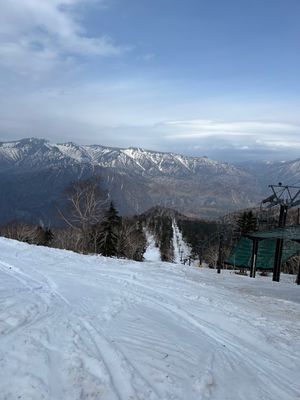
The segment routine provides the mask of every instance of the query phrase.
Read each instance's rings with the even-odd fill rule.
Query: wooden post
[[[202,266],[202,247],[199,252],[199,265]]]

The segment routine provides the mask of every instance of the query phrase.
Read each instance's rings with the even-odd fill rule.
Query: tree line
[[[146,248],[147,242],[140,222],[137,217],[128,218],[119,216],[117,209],[107,193],[101,187],[101,181],[96,177],[90,179],[76,182],[67,189],[64,194],[64,202],[65,206],[58,209],[58,211],[64,224],[63,228],[52,228],[14,221],[7,224],[0,228],[0,235],[5,237],[22,241],[32,244],[47,246],[75,251],[85,254],[92,253],[110,257],[121,257],[141,261]]]
[[[276,225],[276,214],[248,211],[232,214],[225,220],[219,221],[203,221],[183,217],[171,210],[160,207],[156,207],[139,216],[129,217],[121,217],[108,193],[102,189],[100,179],[96,176],[90,179],[79,181],[71,185],[64,193],[64,206],[58,207],[58,212],[64,224],[61,228],[54,228],[13,221],[0,228],[0,235],[9,238],[33,244],[71,250],[85,254],[99,254],[110,257],[118,257],[142,261],[147,245],[145,229],[153,233],[163,261],[173,262],[174,257],[172,220],[175,218],[185,241],[192,248],[192,258],[204,260],[209,264],[216,265],[219,253],[219,245],[220,235],[223,235],[223,258],[226,259],[234,245],[242,235],[259,230],[267,230]],[[283,268],[285,272],[294,272],[297,268],[299,261],[298,255],[287,261]],[[291,222],[297,221],[299,224],[299,214],[290,215]]]

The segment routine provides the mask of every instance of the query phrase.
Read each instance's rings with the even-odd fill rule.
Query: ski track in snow
[[[182,400],[233,400],[293,400],[300,399],[299,371],[300,363],[300,287],[286,283],[277,284],[265,279],[252,279],[223,272],[219,275],[212,271],[159,262],[139,263],[93,256],[83,256],[70,252],[33,246],[0,238],[0,399],[51,400],[103,399],[108,400]]]

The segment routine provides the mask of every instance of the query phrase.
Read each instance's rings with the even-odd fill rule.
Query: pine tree
[[[111,201],[108,211],[105,213],[103,221],[100,225],[98,241],[97,242],[97,248],[98,252],[105,256],[110,257],[118,255],[118,249],[119,233],[121,225],[121,219],[118,215],[118,212]]]
[[[240,234],[244,234],[258,230],[257,229],[257,220],[252,211],[248,211],[250,212],[245,212],[240,215],[237,220],[237,229]]]
[[[48,246],[53,238],[54,236],[52,232],[49,228],[44,228],[40,226],[36,229],[36,235],[35,241],[37,245],[39,245]]]

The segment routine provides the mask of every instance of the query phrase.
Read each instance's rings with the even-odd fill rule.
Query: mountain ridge
[[[19,160],[22,161],[22,156],[29,157],[34,155],[33,146],[36,147],[36,156],[42,156],[44,154],[52,152],[52,156],[56,153],[57,158],[47,159],[47,162],[62,157],[66,157],[70,160],[81,163],[90,163],[97,166],[112,167],[114,166],[112,162],[118,158],[120,162],[119,164],[131,161],[135,162],[136,166],[142,170],[145,168],[139,161],[141,160],[158,168],[160,172],[165,171],[161,167],[162,158],[166,158],[170,161],[177,162],[182,167],[186,169],[190,172],[195,172],[195,164],[216,166],[224,168],[236,168],[228,163],[212,160],[205,157],[186,156],[178,153],[170,152],[163,152],[144,149],[140,147],[130,147],[124,148],[112,147],[94,144],[92,145],[79,145],[73,142],[59,143],[52,143],[46,139],[29,138],[17,141],[5,142],[0,142],[0,162],[2,157],[9,161],[15,162]],[[27,151],[29,146],[31,151]]]
[[[0,143],[0,186],[5,189],[0,193],[0,205],[3,212],[0,216],[0,223],[13,219],[24,218],[28,220],[35,220],[49,215],[54,220],[58,202],[63,196],[64,191],[72,182],[97,175],[123,215],[130,215],[141,213],[154,206],[173,208],[186,215],[196,217],[211,219],[233,210],[252,207],[258,204],[267,191],[268,184],[284,179],[294,180],[300,176],[300,163],[277,164],[261,167],[262,171],[250,165],[241,167],[232,164],[211,160],[206,157],[192,157],[170,152],[169,153],[147,150],[137,147],[122,148],[97,145],[79,145],[73,142],[53,144],[44,139],[29,138],[20,140]]]

